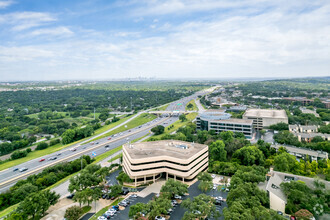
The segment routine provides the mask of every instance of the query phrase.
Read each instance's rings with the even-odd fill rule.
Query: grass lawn
[[[91,210],[91,206],[84,206],[83,208],[82,206],[83,214],[84,214],[90,211]]]
[[[0,212],[0,218],[3,218],[4,217],[13,211],[17,208],[18,204],[14,204],[16,205],[11,206],[4,210]]]
[[[119,154],[107,161],[110,163],[118,159],[122,156],[122,153]]]
[[[179,120],[170,125],[166,127],[164,133],[159,135],[154,135],[147,139],[146,141],[149,141],[151,138],[160,140],[163,135],[169,134],[177,130],[181,127],[184,126],[190,122],[195,119],[198,114],[198,113],[193,112],[195,113],[191,113],[187,115],[186,114],[187,120],[183,122],[182,123],[181,120]],[[169,128],[171,129],[168,129]]]
[[[146,123],[155,119],[158,116],[151,114],[147,113],[143,113],[126,124],[120,127],[105,134],[90,141],[95,141],[95,140],[109,136],[115,134],[131,129]]]
[[[197,104],[196,106],[195,100],[192,100],[188,102],[185,108],[186,111],[198,111]],[[191,108],[186,107],[190,104],[191,104],[194,106]]]
[[[102,215],[111,207],[115,205],[118,205],[119,202],[123,200],[123,198],[119,197],[121,198],[118,198],[113,202],[109,205],[105,207],[99,211],[94,215],[89,219],[91,220],[97,220],[98,217]],[[127,208],[129,208],[128,206]]]

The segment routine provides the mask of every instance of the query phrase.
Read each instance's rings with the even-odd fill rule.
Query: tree
[[[291,172],[296,168],[297,164],[297,162],[295,156],[291,155],[290,154],[286,152],[283,152],[276,156],[275,155],[274,162],[274,169],[278,171],[285,172]]]
[[[269,128],[277,131],[289,130],[289,128],[288,124],[283,122],[278,122],[280,123],[274,124],[269,126]]]
[[[91,198],[92,200],[93,202],[94,200],[95,208],[95,212],[96,210],[96,200],[97,202],[102,195],[102,190],[99,188],[95,188],[93,193],[92,194]]]
[[[32,217],[32,219],[38,219],[42,217],[47,209],[50,207],[50,203],[49,202],[43,193],[32,193],[22,201],[18,207],[19,212],[24,213],[22,214],[28,218]]]
[[[105,110],[101,112],[98,118],[102,121],[106,121],[109,117],[109,113],[107,109],[105,109]]]
[[[165,184],[162,186],[160,191],[163,193],[167,193],[172,199],[174,196],[175,195],[181,195],[181,196],[188,192],[188,185],[180,182],[173,179],[168,179]]]
[[[117,184],[118,185],[114,185],[110,187],[111,192],[109,194],[110,197],[114,196],[115,197],[116,197],[121,194],[123,190],[122,191],[122,186]]]
[[[320,136],[316,136],[310,141],[313,143],[323,142],[325,140]]]
[[[169,208],[170,209],[172,207],[171,202],[166,196],[161,196],[153,200],[148,203],[149,209],[149,219],[155,219],[156,216],[160,216],[162,214],[167,214]]]
[[[125,172],[121,171],[117,177],[118,178],[116,178],[121,185],[123,185],[124,182],[128,182],[126,183],[132,182],[132,180],[130,178]]]
[[[214,184],[210,181],[201,181],[198,186],[198,187],[202,192],[206,192],[212,189],[213,185]]]
[[[62,143],[64,144],[68,144],[74,141],[74,138],[76,134],[75,130],[71,129],[69,129],[65,131],[62,135]]]
[[[161,125],[158,125],[150,130],[156,135],[158,135],[164,133],[165,127]]]
[[[225,149],[225,145],[223,141],[222,140],[218,140],[214,142],[212,142],[209,146],[209,151],[210,159],[214,161],[226,161],[227,159],[227,151]]]
[[[180,120],[183,122],[187,120],[186,115],[185,114],[181,114],[179,117],[179,121]]]
[[[249,166],[254,164],[259,165],[263,165],[265,161],[265,159],[263,153],[255,146],[247,146],[238,150],[233,154],[233,158],[236,158],[240,160],[242,165],[244,165]]]
[[[194,105],[191,103],[190,102],[187,106],[187,109],[193,109]]]
[[[149,211],[149,207],[148,204],[142,203],[139,202],[134,205],[130,206],[129,211],[129,217],[132,218],[137,219],[142,216],[142,213],[147,213]]]
[[[185,200],[182,202],[182,206],[186,209],[188,209],[185,213],[183,218],[184,220],[193,219],[205,219],[203,218],[213,216],[216,220],[219,216],[220,218],[220,214],[216,209],[214,204],[214,200],[213,198],[209,196],[204,194],[201,194],[197,196],[192,200],[189,198]]]
[[[30,194],[38,191],[38,187],[33,185],[30,183],[26,183],[13,191],[11,200],[15,203],[19,202],[25,199]]]
[[[81,207],[77,206],[72,206],[67,209],[66,210],[64,217],[69,220],[78,220],[83,213],[83,211]]]

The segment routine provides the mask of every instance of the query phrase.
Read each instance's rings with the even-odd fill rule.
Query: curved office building
[[[162,140],[164,141],[145,142],[123,145],[123,168],[124,170],[134,182],[136,186],[148,182],[153,181],[153,182],[161,177],[168,179],[169,178],[173,178],[184,182],[193,180],[197,176],[199,172],[206,170],[208,167],[208,146],[200,144],[173,140]]]

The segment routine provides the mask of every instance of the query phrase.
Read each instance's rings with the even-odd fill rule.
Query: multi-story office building
[[[276,124],[280,122],[288,123],[288,118],[286,114],[285,110],[265,109],[247,109],[245,113],[243,115],[243,119],[248,119],[253,120],[253,124],[254,128],[260,130],[271,125]]]
[[[205,112],[198,115],[196,119],[197,129],[202,130],[213,130],[217,133],[219,133],[223,131],[228,131],[239,132],[244,134],[246,138],[252,138],[253,132],[253,121],[244,119],[230,118],[231,116],[230,114],[220,110],[209,110]]]
[[[198,174],[208,168],[208,146],[200,144],[173,140],[162,140],[164,141],[145,142],[123,145],[123,170],[134,182],[134,186],[153,181],[162,177],[167,179],[172,178],[185,182],[193,180]]]

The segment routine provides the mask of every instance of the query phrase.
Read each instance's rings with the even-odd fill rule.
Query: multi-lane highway
[[[61,162],[73,160],[78,158],[82,155],[89,155],[93,157],[120,146],[129,141],[131,141],[144,136],[150,132],[150,129],[156,125],[160,124],[164,126],[168,126],[178,120],[178,117],[167,117],[161,116],[143,125],[118,134],[100,139],[91,143],[79,144],[69,147],[57,152],[40,158],[37,158],[6,170],[0,171],[0,192],[6,191],[19,180],[27,178],[30,175],[40,172],[47,167],[54,165]],[[166,110],[169,111],[184,111],[187,103],[192,99],[196,99],[198,95],[203,95],[208,91],[203,91],[194,94],[188,97],[185,97],[177,101],[170,103]],[[17,168],[27,168],[29,169],[21,173],[19,170],[13,171]],[[48,158],[53,158],[56,157],[55,161]]]

